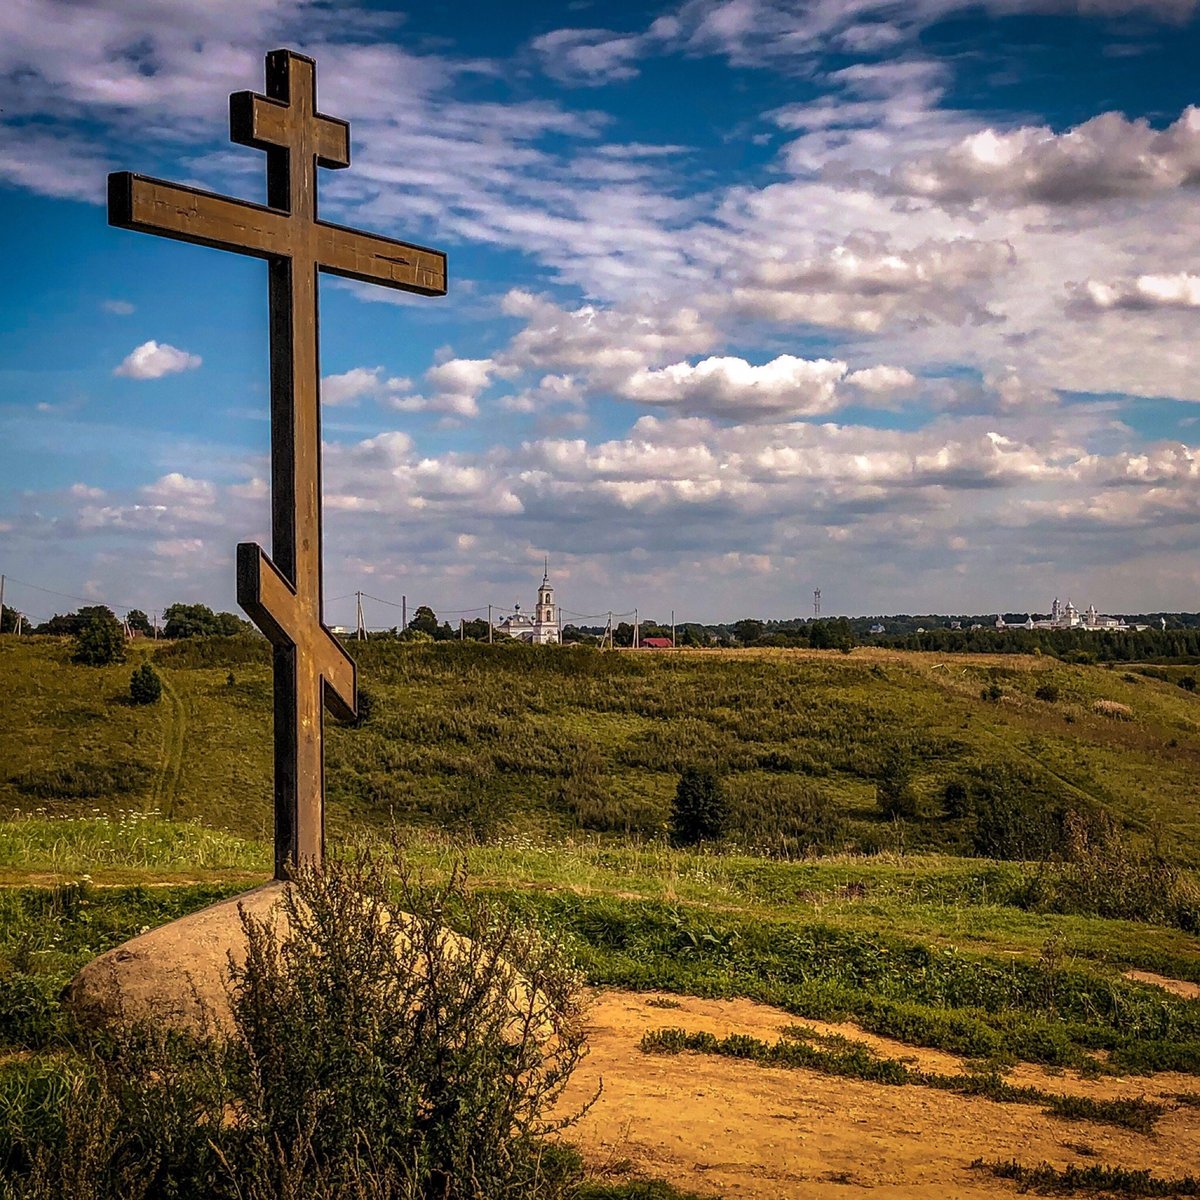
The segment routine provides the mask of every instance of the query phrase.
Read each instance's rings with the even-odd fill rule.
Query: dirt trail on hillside
[[[1137,969],[1125,971],[1125,978],[1138,982],[1146,983],[1160,988],[1178,997],[1189,1000],[1200,999],[1200,984],[1192,982],[1174,979],[1151,972]]]
[[[648,1004],[654,993],[598,992],[590,1017],[589,1056],[577,1073],[566,1101],[580,1102],[603,1080],[603,1096],[568,1136],[579,1144],[591,1165],[662,1178],[698,1192],[745,1200],[930,1200],[962,1200],[1015,1194],[1012,1186],[968,1167],[977,1158],[1066,1165],[1095,1163],[1151,1170],[1162,1177],[1194,1174],[1200,1161],[1200,1108],[1180,1106],[1164,1115],[1151,1137],[1101,1124],[1052,1118],[1035,1107],[968,1098],[917,1086],[889,1086],[827,1076],[808,1070],[773,1068],[707,1055],[648,1056],[637,1048],[644,1032],[675,1026],[722,1036],[737,1032],[772,1041],[796,1018],[780,1010],[742,1000],[718,1001],[670,996],[681,1007],[661,1008]],[[1168,1101],[1177,1093],[1197,1090],[1196,1078],[1172,1073],[1143,1078],[1086,1080],[1025,1065],[1008,1075],[1012,1082],[1097,1098],[1138,1097]],[[956,1056],[901,1045],[848,1026],[804,1020],[806,1026],[859,1039],[879,1051],[933,1070],[956,1071],[964,1065]]]

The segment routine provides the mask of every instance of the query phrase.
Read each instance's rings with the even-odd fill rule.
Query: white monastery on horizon
[[[557,609],[553,597],[553,589],[548,580],[548,563],[547,559],[543,580],[538,589],[537,601],[533,619],[526,613],[521,612],[519,603],[515,605],[513,614],[507,617],[496,626],[496,632],[524,642],[543,645],[560,643],[560,626]]]
[[[1093,603],[1082,615],[1069,599],[1064,607],[1056,596],[1053,602],[1049,619],[1034,621],[1031,614],[1024,623],[1012,624],[1005,622],[1002,616],[998,615],[995,624],[996,629],[1002,631],[1010,629],[1039,630],[1059,630],[1080,629],[1090,631],[1141,631],[1147,629],[1146,625],[1129,625],[1119,618],[1100,614]]]

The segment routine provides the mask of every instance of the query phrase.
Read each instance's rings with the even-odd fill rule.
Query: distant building
[[[672,639],[668,637],[646,637],[639,640],[639,646],[651,649],[669,649],[675,647]]]
[[[876,635],[885,633],[885,626],[881,623],[875,623],[870,627],[869,634]]]
[[[1079,629],[1087,631],[1142,631],[1149,627],[1142,625],[1130,625],[1120,618],[1101,614],[1092,603],[1082,615],[1069,599],[1064,607],[1056,596],[1052,604],[1050,618],[1035,621],[1030,614],[1024,623],[1008,625],[1000,615],[996,618],[996,630],[1003,631],[1010,629],[1037,630],[1066,630]]]
[[[553,589],[548,581],[548,562],[539,588],[534,616],[521,612],[519,603],[514,605],[514,612],[496,626],[496,633],[534,644],[560,644],[561,632],[557,609],[553,597]]]

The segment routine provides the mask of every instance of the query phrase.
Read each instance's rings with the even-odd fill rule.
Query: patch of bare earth
[[[931,1070],[958,1071],[965,1063],[952,1055],[904,1046],[844,1025],[798,1020],[783,1011],[747,1001],[662,996],[680,1007],[662,1008],[647,1004],[656,994],[600,991],[590,1015],[590,1054],[575,1076],[565,1103],[581,1103],[603,1079],[602,1097],[570,1135],[594,1165],[626,1164],[636,1174],[660,1177],[697,1192],[759,1200],[820,1200],[871,1196],[875,1200],[954,1200],[1011,1194],[1011,1187],[968,1168],[975,1158],[1055,1164],[1099,1162],[1174,1176],[1194,1173],[1200,1149],[1200,1110],[1182,1105],[1165,1114],[1151,1137],[1102,1124],[1053,1118],[1034,1107],[969,1098],[917,1086],[890,1086],[826,1076],[809,1070],[773,1068],[707,1055],[648,1056],[637,1048],[646,1031],[676,1026],[723,1036],[740,1032],[772,1042],[788,1024],[803,1023],[824,1032],[839,1032]],[[1197,1087],[1193,1077],[1170,1074],[1141,1078],[1089,1080],[1026,1066],[1008,1076],[1014,1082],[1103,1099],[1121,1096],[1165,1099]]]
[[[1125,972],[1125,978],[1158,987],[1178,997],[1189,1000],[1200,999],[1200,984],[1192,982],[1174,979],[1151,972],[1136,969]]]

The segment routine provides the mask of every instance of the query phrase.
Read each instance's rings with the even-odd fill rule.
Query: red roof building
[[[673,648],[673,640],[667,637],[649,637],[640,639],[639,645],[644,648],[657,649],[668,649]]]

